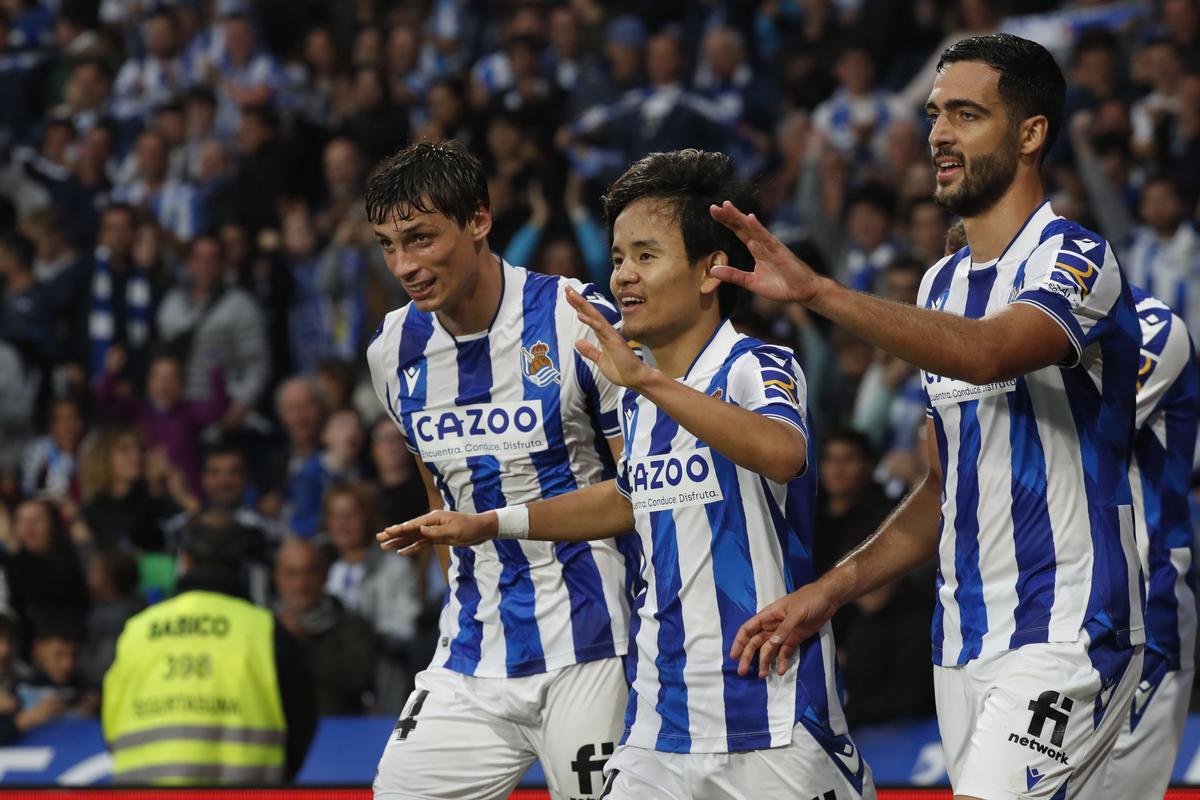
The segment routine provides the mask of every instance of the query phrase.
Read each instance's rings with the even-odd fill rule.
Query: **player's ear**
[[[1049,121],[1044,115],[1037,115],[1027,119],[1021,123],[1019,131],[1020,142],[1019,151],[1022,156],[1029,157],[1036,157],[1039,151],[1046,146]]]
[[[489,207],[479,206],[472,215],[468,222],[467,226],[471,233],[472,238],[477,242],[480,242],[486,238],[492,227],[493,221],[492,213]]]
[[[729,265],[729,259],[727,255],[724,251],[714,251],[705,259],[705,273],[700,285],[700,291],[702,295],[714,295],[722,284],[720,280],[712,276],[710,271],[713,266],[722,265]]]

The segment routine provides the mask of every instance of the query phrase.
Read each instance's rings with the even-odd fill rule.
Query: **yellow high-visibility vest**
[[[102,719],[103,733],[113,755],[114,782],[128,784],[269,784],[283,781],[285,760],[285,722],[275,665],[273,615],[244,600],[216,592],[188,591],[131,617],[118,641],[115,659],[104,679]]]

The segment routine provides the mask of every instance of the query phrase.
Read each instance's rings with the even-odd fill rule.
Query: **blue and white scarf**
[[[90,366],[92,376],[103,372],[105,356],[115,337],[115,317],[113,312],[112,279],[109,249],[102,247],[96,247],[91,287],[91,298],[88,325],[90,345]],[[142,349],[149,342],[152,319],[152,293],[149,279],[143,270],[131,266],[125,285],[124,301],[126,308],[126,343],[130,349]]]

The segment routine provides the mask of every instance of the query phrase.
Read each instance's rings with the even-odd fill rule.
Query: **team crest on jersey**
[[[555,366],[550,354],[551,350],[550,345],[542,341],[537,341],[527,349],[522,348],[522,366],[525,377],[539,387],[545,387],[552,383],[561,383],[561,373]]]

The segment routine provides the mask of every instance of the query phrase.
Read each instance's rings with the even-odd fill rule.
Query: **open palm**
[[[730,202],[726,200],[721,206],[713,205],[709,209],[713,218],[733,231],[746,246],[755,260],[753,272],[749,272],[729,266],[713,266],[710,274],[723,281],[737,285],[769,299],[785,302],[809,302],[816,293],[819,277],[809,265],[793,253],[762,225],[754,214],[745,214]]]
[[[578,318],[596,334],[600,347],[585,340],[576,341],[576,348],[581,355],[595,364],[608,379],[618,385],[635,389],[654,371],[637,356],[622,335],[579,293],[568,287],[566,293],[568,301],[578,314]]]

